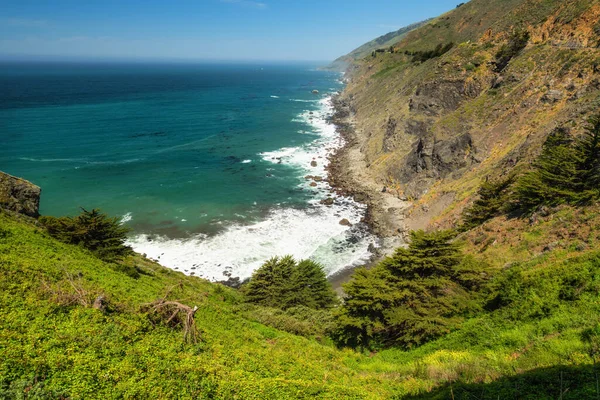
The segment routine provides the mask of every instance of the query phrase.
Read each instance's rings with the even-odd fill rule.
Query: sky
[[[448,11],[464,0],[181,0],[1,0],[0,5],[0,59],[112,59],[135,60],[232,60],[330,61],[383,34]]]

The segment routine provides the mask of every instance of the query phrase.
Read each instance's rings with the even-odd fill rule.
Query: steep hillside
[[[329,65],[325,68],[328,69],[338,71],[344,71],[355,62],[360,60],[375,51],[379,49],[387,50],[391,46],[397,44],[409,32],[426,24],[430,20],[426,20],[403,27],[396,31],[390,32],[364,44],[347,54],[336,59]]]
[[[527,165],[538,152],[547,134],[558,126],[572,127],[574,135],[579,133],[587,116],[598,111],[600,103],[600,3],[596,0],[473,0],[407,34],[395,47],[394,53],[380,53],[357,62],[351,72],[349,85],[339,100],[339,109],[350,116],[349,122],[355,128],[347,133],[352,144],[340,161],[339,170],[354,170],[354,175],[337,177],[337,184],[377,199],[385,185],[385,196],[408,200],[403,215],[394,226],[382,226],[379,233],[392,236],[396,231],[431,226],[452,226],[483,180]],[[383,207],[374,207],[373,213],[385,213]]]

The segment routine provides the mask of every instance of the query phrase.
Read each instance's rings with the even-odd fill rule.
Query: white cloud
[[[48,21],[44,20],[31,19],[25,18],[0,18],[0,26],[10,27],[25,28],[39,28],[44,27],[48,25]]]
[[[266,3],[248,0],[219,0],[223,3],[236,4],[242,5],[240,6],[250,7],[258,9],[265,9],[268,7]]]

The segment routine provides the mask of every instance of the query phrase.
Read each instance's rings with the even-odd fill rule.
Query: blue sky
[[[307,60],[322,61],[331,60],[378,36],[415,22],[438,15],[455,7],[461,0],[248,0],[37,0],[3,0],[0,4],[0,58],[13,58],[32,57],[59,59],[91,58],[96,59],[277,60]]]

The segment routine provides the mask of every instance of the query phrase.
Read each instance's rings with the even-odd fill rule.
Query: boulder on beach
[[[345,218],[339,221],[340,226],[341,225],[346,226],[352,226],[352,225],[348,219]]]
[[[314,176],[312,177],[315,182],[319,182],[323,181],[323,178],[320,176]]]
[[[304,177],[306,181],[307,180],[310,180],[314,178],[312,175],[308,175]]]
[[[317,167],[317,162],[314,160],[312,160],[310,165],[313,167]]]
[[[312,187],[316,187],[317,185],[317,183],[315,182],[311,182],[310,185]]]
[[[317,90],[312,90],[312,93],[315,94],[319,94],[319,91]]]
[[[334,204],[334,199],[330,197],[327,198],[320,201],[320,203],[324,205],[330,206]]]

